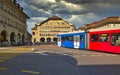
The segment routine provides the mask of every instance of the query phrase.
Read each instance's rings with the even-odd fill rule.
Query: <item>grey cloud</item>
[[[29,17],[39,17],[37,16],[42,17],[50,17],[51,15],[46,12],[49,10],[50,5],[51,5],[53,4],[48,2],[46,3],[42,3],[44,2],[38,3],[37,2],[33,0],[22,0],[20,1],[24,1],[25,4],[27,4],[23,6],[25,10],[24,11],[29,15],[31,16]],[[44,11],[39,11],[39,9],[42,9]],[[35,9],[31,7],[33,7],[37,8]]]
[[[89,13],[93,13],[101,19],[108,16],[120,16],[120,0],[55,0],[56,2],[54,3],[50,2],[46,2],[42,0],[39,0],[39,2],[36,2],[36,0],[16,0],[20,3],[23,2],[27,4],[28,5],[24,5],[22,6],[27,14],[31,16],[29,17],[45,17],[47,18],[51,16],[52,15],[59,15],[60,17],[68,19],[71,18],[72,15],[77,15],[75,16],[82,15],[87,15]],[[61,3],[61,1],[65,1],[65,3],[70,3],[76,5],[81,6],[85,9],[79,10],[79,7],[78,10],[74,10],[74,8],[70,8],[66,6],[68,5]],[[91,20],[94,21],[95,19],[93,20],[91,15],[90,17],[92,18],[86,19],[90,16],[84,16],[86,17],[81,19],[88,21],[86,22],[91,22]],[[30,7],[33,6],[37,9],[32,8]],[[41,11],[38,10],[41,9]],[[75,21],[74,21],[74,22],[78,23]],[[81,24],[83,24],[82,21]]]
[[[69,3],[80,4],[87,4],[100,3],[108,3],[116,5],[116,4],[119,5],[120,4],[120,0],[61,0]]]
[[[96,3],[99,1],[97,0],[61,0],[69,3],[78,4],[85,4]]]
[[[31,0],[27,1],[29,0],[24,0],[24,1],[28,6],[24,6],[25,9],[25,13],[26,12],[31,16],[36,16],[41,14],[42,15],[41,13],[44,13],[41,11],[41,12],[34,9],[29,6],[32,6],[33,6],[37,8],[37,9],[41,9],[45,11],[43,12],[47,12],[52,11],[49,13],[54,14],[71,14],[69,15],[76,14],[83,14],[88,12],[85,10],[74,10],[74,7],[73,9],[69,9],[66,5],[60,2],[60,0],[56,0],[56,3],[46,2],[42,2],[41,0],[41,3],[37,3],[35,0]],[[46,15],[43,14],[43,16],[48,15],[50,14],[44,14]],[[29,13],[32,12],[34,13]]]
[[[95,13],[100,16],[102,15],[103,16],[110,16],[119,15],[120,12],[119,8],[120,10],[120,0],[62,0],[68,3],[78,4],[81,5],[87,9],[86,14],[89,13]],[[83,11],[82,15],[84,13]]]
[[[39,16],[43,17],[42,16],[48,17],[51,15],[44,12],[47,12],[52,11],[49,13],[54,14],[63,14],[76,15],[81,14],[79,15],[83,14],[92,13],[96,13],[98,15],[109,15],[118,14],[120,12],[119,7],[120,9],[120,0],[56,0],[56,3],[47,2],[40,0],[40,2],[36,2],[35,0],[20,0],[23,1],[27,4],[29,5],[27,6],[29,7],[24,7],[26,12],[31,16]],[[74,8],[72,9],[67,8],[66,5],[61,3],[61,1],[65,1],[66,3],[70,3],[80,5],[84,7],[85,8],[87,9],[73,11]],[[30,7],[29,6],[31,6],[31,5],[37,8],[37,9],[41,9],[44,11],[41,11],[35,10]]]
[[[60,2],[62,0],[55,0],[56,2]]]

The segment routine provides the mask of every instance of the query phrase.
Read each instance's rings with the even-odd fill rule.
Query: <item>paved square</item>
[[[114,54],[99,52],[89,51],[85,50],[73,49],[58,47],[55,45],[37,45],[39,46],[35,46],[35,51],[30,50],[24,51],[25,50],[18,51],[13,48],[11,48],[11,51],[21,52],[20,53],[20,54],[9,57],[9,59],[5,59],[6,60],[2,62],[0,62],[0,75],[120,75],[120,58],[118,54]],[[4,56],[1,55],[4,53],[0,54],[2,57],[3,58],[7,57],[8,54],[4,54]],[[9,56],[12,53],[12,52],[10,52]],[[1,60],[5,60],[3,59],[1,59]],[[22,49],[24,48],[23,46]],[[31,46],[30,48],[32,48]]]

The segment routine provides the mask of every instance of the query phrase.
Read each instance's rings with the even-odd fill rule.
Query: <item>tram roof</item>
[[[73,31],[75,32],[71,32],[63,33],[59,33],[58,35],[70,34],[75,34],[84,33],[84,31]]]

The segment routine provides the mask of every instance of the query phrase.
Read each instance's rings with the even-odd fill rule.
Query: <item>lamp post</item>
[[[32,51],[35,51],[35,47],[34,43],[35,45],[34,41],[33,44]]]

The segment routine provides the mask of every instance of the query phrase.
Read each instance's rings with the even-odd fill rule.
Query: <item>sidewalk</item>
[[[12,47],[0,47],[0,53],[18,53],[31,52],[33,47],[31,46],[14,46]]]

